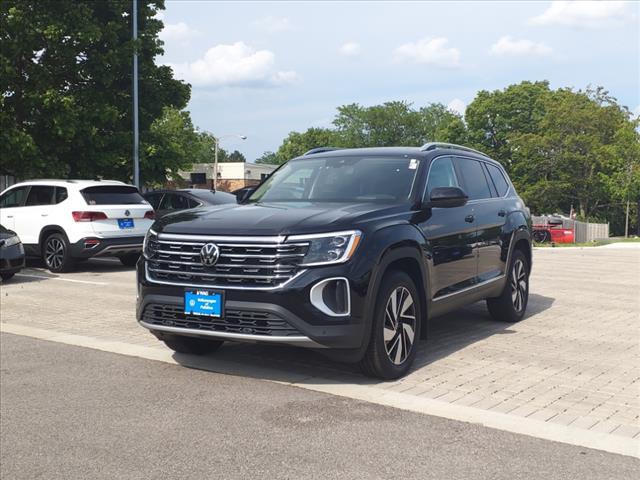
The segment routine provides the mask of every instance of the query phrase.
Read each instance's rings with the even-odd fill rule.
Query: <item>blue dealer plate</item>
[[[134,220],[131,218],[127,218],[123,219],[118,219],[118,224],[120,229],[127,229],[134,228]]]
[[[186,291],[184,299],[184,313],[190,315],[195,315],[217,317],[222,317],[222,294],[203,290],[197,290],[195,291]]]

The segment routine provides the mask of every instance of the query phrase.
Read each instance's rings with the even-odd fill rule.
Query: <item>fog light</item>
[[[330,316],[346,316],[350,315],[350,297],[349,284],[347,279],[342,277],[323,279],[312,287],[310,293],[310,301],[313,306],[323,313]]]

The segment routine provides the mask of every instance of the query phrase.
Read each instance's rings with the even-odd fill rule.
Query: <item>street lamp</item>
[[[215,151],[214,160],[214,190],[217,190],[218,176],[218,158],[219,142],[224,139],[236,137],[242,140],[246,140],[248,136],[236,134],[229,134],[231,135],[226,135],[219,137],[212,136],[214,140],[214,147]]]

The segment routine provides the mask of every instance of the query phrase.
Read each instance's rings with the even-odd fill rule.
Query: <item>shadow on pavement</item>
[[[326,379],[331,377],[331,381],[369,385],[379,384],[383,382],[363,376],[356,365],[336,362],[329,359],[317,351],[301,348],[259,344],[248,344],[227,342],[219,351],[212,355],[200,357],[175,353],[173,358],[183,366],[222,373],[286,382],[327,383]],[[481,340],[496,334],[517,334],[508,323],[493,321],[489,314],[484,302],[479,302],[430,321],[429,340],[420,342],[412,372]],[[528,313],[524,320],[551,307],[556,299],[535,294],[530,294]]]

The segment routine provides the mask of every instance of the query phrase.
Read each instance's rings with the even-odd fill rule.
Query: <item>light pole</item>
[[[212,136],[214,140],[214,152],[215,150],[214,159],[214,190],[217,190],[218,178],[218,158],[219,142],[224,139],[236,137],[242,140],[246,140],[248,138],[244,135],[234,134],[229,134],[231,135],[226,135],[219,137]]]
[[[136,43],[138,34],[137,17],[137,0],[133,0],[132,5],[132,22],[133,30],[132,35],[134,43],[133,68],[133,124],[133,161],[134,165],[133,174],[133,182],[136,187],[140,189],[139,166],[139,131],[138,108],[138,60],[137,47]]]

